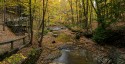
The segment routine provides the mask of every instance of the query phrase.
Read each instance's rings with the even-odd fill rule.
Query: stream
[[[73,47],[71,50],[67,45],[63,45],[60,50],[61,52],[61,56],[60,57],[55,59],[53,62],[53,63],[58,64],[95,64],[93,61],[93,60],[90,53],[86,50],[82,49],[72,49],[76,47]],[[57,26],[53,26],[55,27],[49,27],[48,29],[52,31],[58,31],[63,29],[67,29],[65,27],[59,26],[61,27]]]
[[[95,64],[92,59],[90,54],[85,50],[68,50],[65,49],[61,50],[62,54],[59,58],[54,60],[54,62],[60,64],[58,63],[65,64]]]
[[[53,64],[125,64],[125,60],[122,55],[124,54],[121,55],[118,51],[117,52],[115,48],[112,49],[111,48],[111,52],[110,50],[108,55],[110,56],[105,57],[105,56],[100,54],[98,55],[87,50],[83,48],[84,49],[74,49],[76,46],[71,49],[68,47],[66,46],[68,45],[65,45],[60,48],[62,49],[58,49],[61,51],[61,56],[53,60]],[[50,27],[49,30],[54,31],[58,31],[63,29],[67,29],[64,27],[60,27],[56,26],[54,27]],[[114,49],[114,51],[112,50]]]

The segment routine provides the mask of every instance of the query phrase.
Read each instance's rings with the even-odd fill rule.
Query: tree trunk
[[[76,19],[77,17],[76,21],[77,19],[76,23],[78,24],[79,17],[78,16],[78,0],[76,0],[76,9],[77,15]]]
[[[30,44],[32,44],[33,40],[33,22],[32,17],[31,4],[31,0],[29,0],[29,11],[30,15],[29,16],[30,24],[30,28],[31,36],[30,34],[31,38],[30,36],[31,40],[30,38]]]
[[[3,31],[5,31],[5,27],[6,17],[6,7],[5,3],[6,1],[5,0],[3,1],[4,5],[4,9],[3,18]]]
[[[45,0],[43,0],[43,13],[42,22],[41,27],[42,25],[42,31],[40,35],[39,42],[38,40],[39,45],[37,46],[42,47],[42,43],[44,34],[45,22],[45,15],[48,2],[48,0],[46,2],[46,7],[45,4]]]
[[[74,13],[73,8],[73,4],[72,0],[70,0],[72,1],[68,0],[70,5],[72,17],[72,23],[74,23]]]

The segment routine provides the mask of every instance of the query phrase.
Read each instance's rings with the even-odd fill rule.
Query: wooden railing
[[[23,40],[23,45],[27,44],[26,43],[26,38],[30,36],[28,35],[26,35],[19,38],[10,40],[9,40],[2,42],[0,42],[0,46],[1,45],[11,44],[11,48],[10,46],[11,50],[14,49],[14,42],[16,41]]]

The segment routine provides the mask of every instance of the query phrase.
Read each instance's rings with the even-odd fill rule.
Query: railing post
[[[26,44],[25,39],[24,37],[23,39],[23,45],[25,45]]]
[[[13,41],[11,41],[11,49],[15,48],[13,46]]]

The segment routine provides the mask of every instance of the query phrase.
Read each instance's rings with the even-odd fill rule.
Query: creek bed
[[[66,64],[95,64],[92,59],[92,57],[90,53],[88,51],[84,50],[69,50],[63,49],[62,51],[61,49],[62,55],[60,57],[54,60],[54,63],[58,63],[57,64],[59,63]]]

